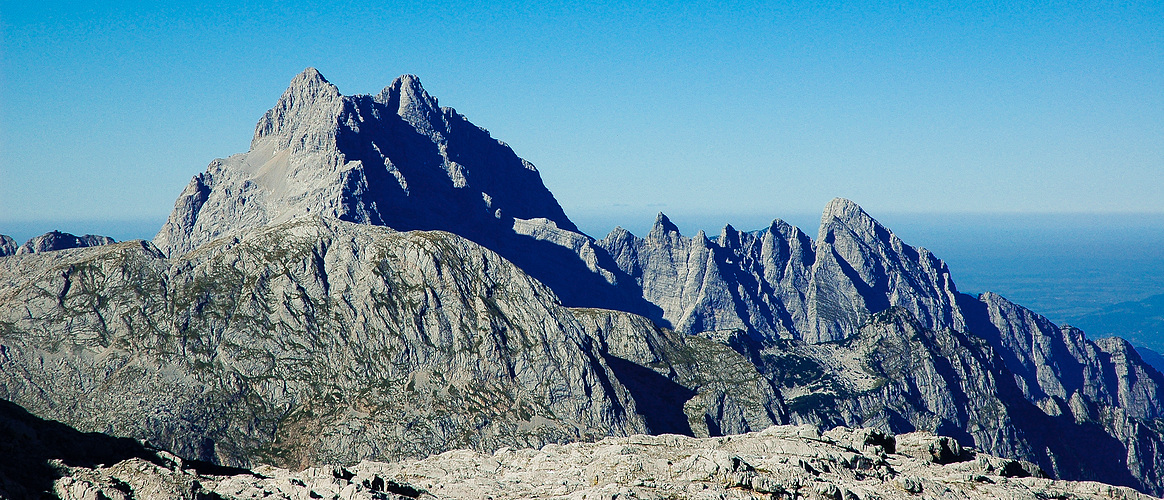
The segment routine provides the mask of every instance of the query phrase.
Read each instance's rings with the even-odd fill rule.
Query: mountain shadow
[[[629,391],[652,434],[677,434],[690,436],[694,435],[687,416],[683,410],[685,402],[695,395],[696,391],[687,388],[650,369],[627,360],[608,354],[604,354],[605,359],[617,378]]]
[[[92,468],[134,458],[138,458],[162,467],[173,468],[177,464],[159,454],[159,450],[133,439],[116,437],[101,433],[84,433],[62,423],[37,417],[18,405],[0,398],[0,498],[54,498],[53,483],[64,475],[52,461],[58,460],[63,466]],[[199,461],[182,461],[183,466],[201,473],[218,475],[251,474],[248,470],[221,466]]]

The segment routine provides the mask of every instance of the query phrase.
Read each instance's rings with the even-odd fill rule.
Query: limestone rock
[[[812,267],[813,279],[808,290],[810,310],[816,319],[817,339],[824,341],[843,339],[852,334],[866,322],[868,315],[893,307],[905,308],[927,328],[965,330],[965,322],[955,305],[958,294],[946,264],[924,248],[915,248],[908,245],[851,201],[839,198],[833,200],[825,207],[817,240],[816,260]]]
[[[212,242],[172,260],[138,242],[3,259],[0,271],[0,394],[38,415],[63,421],[85,431],[105,430],[159,444],[182,456],[228,465],[271,463],[294,467],[331,462],[420,457],[459,447],[529,446],[643,432],[691,432],[691,421],[709,433],[753,431],[784,420],[779,395],[745,358],[728,347],[665,332],[643,318],[620,312],[565,309],[553,292],[492,251],[445,232],[405,232],[329,219],[303,217]]]
[[[27,254],[104,245],[115,243],[114,239],[106,236],[92,235],[77,236],[72,234],[58,231],[53,231],[31,239],[16,249],[15,254]]]
[[[521,232],[522,221],[541,220],[572,239],[591,240],[580,233],[545,186],[536,168],[451,108],[441,107],[413,75],[402,75],[377,95],[343,96],[312,67],[295,77],[275,106],[258,123],[248,152],[213,161],[205,172],[194,177],[175,203],[174,210],[153,241],[165,254],[176,257],[227,234],[303,216],[322,216],[402,230],[442,230],[452,232],[498,252],[556,291],[567,305],[615,308],[649,315],[651,307],[635,293],[619,292],[614,264],[588,256],[577,256],[572,249],[538,239],[541,233]]]
[[[913,498],[917,496],[965,498],[1077,498],[1138,499],[1150,498],[1133,490],[1099,483],[1048,480],[1034,464],[963,450],[963,459],[948,461],[923,454],[950,439],[920,432],[897,436],[870,429],[835,428],[823,434],[810,426],[776,426],[728,437],[696,438],[674,435],[613,437],[590,443],[549,444],[536,448],[501,448],[493,452],[454,450],[420,460],[316,466],[297,471],[263,465],[250,470],[190,461],[134,440],[93,433],[83,433],[59,423],[39,419],[5,400],[0,405],[0,498],[52,496],[68,500],[93,499],[195,499],[213,498],[334,499],[403,500],[408,499],[633,498]]]
[[[891,307],[905,307],[928,327],[964,329],[965,322],[955,304],[957,292],[946,265],[925,249],[910,247],[849,200],[835,199],[825,208],[817,241],[783,221],[775,220],[768,229],[743,233],[728,225],[714,241],[701,233],[693,238],[684,237],[662,213],[645,239],[619,228],[597,243],[612,256],[621,270],[636,280],[645,298],[663,309],[662,318],[678,331],[693,333],[713,330],[742,329],[761,339],[792,338],[813,342],[841,340],[854,334],[875,313]]]
[[[663,213],[643,239],[619,228],[597,243],[642,289],[643,297],[663,308],[663,320],[677,330],[724,342],[751,359],[787,401],[791,421],[823,425],[871,426],[898,433],[919,429],[954,435],[991,453],[1032,461],[1062,477],[1098,479],[1160,491],[1164,463],[1152,454],[1164,439],[1155,422],[1162,416],[1161,395],[1164,379],[1121,340],[1090,341],[1079,330],[1060,326],[991,292],[975,298],[958,292],[946,265],[926,250],[909,246],[850,201],[836,198],[825,208],[816,241],[781,220],[758,232],[741,232],[727,225],[718,238],[684,237]],[[1087,435],[1087,439],[1063,439],[1071,433]]]
[[[166,445],[181,455],[230,464],[269,462],[298,467],[330,461],[423,456],[457,447],[533,446],[640,432],[669,432],[705,436],[753,431],[780,422],[875,428],[884,433],[931,431],[1008,460],[1026,460],[1056,477],[1098,480],[1164,493],[1164,378],[1121,340],[1094,341],[991,293],[973,297],[958,292],[945,264],[925,249],[908,245],[850,200],[836,199],[826,205],[815,240],[779,219],[761,231],[741,232],[728,225],[716,236],[684,237],[663,214],[642,239],[619,228],[599,242],[577,231],[527,161],[427,93],[414,76],[401,76],[376,96],[344,96],[312,68],[300,74],[258,123],[248,152],[215,161],[188,185],[152,246],[143,242],[18,255],[0,261],[0,395],[86,430],[109,430]],[[929,492],[924,479],[903,475],[892,480],[903,492]],[[938,461],[959,457],[953,441],[937,442]],[[822,486],[821,496],[841,496],[840,489]]]
[[[608,438],[598,442],[546,446],[538,450],[501,449],[492,454],[454,451],[416,462],[388,464],[363,463],[351,468],[355,477],[387,477],[402,481],[442,498],[680,498],[912,498],[917,494],[935,497],[970,498],[1149,498],[1132,490],[1095,483],[1056,481],[1027,474],[1032,464],[983,455],[974,460],[941,464],[888,451],[878,444],[864,444],[871,437],[892,441],[893,437],[865,429],[839,428],[823,435],[810,426],[775,426],[761,431],[722,438],[697,438],[669,435]]]

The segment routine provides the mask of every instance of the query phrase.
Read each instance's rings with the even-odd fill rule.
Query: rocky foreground
[[[922,432],[894,436],[867,429],[837,428],[821,434],[814,427],[806,426],[773,426],[764,431],[717,438],[695,438],[673,435],[608,438],[598,442],[543,446],[540,450],[503,448],[491,454],[459,449],[421,460],[394,463],[364,462],[352,467],[309,468],[298,473],[262,465],[251,472],[221,475],[200,472],[167,453],[136,457],[107,466],[69,467],[57,462],[64,475],[52,484],[55,493],[64,499],[193,498],[384,499],[431,498],[485,499],[530,498],[608,499],[621,498],[690,498],[694,499],[765,498],[879,499],[896,498],[1152,498],[1131,489],[1098,483],[1050,480],[1034,464],[986,455],[965,449],[952,439]]]

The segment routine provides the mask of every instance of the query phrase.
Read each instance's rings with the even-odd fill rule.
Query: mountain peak
[[[653,225],[648,235],[648,238],[655,239],[663,239],[672,233],[679,235],[679,230],[664,213],[659,212]]]
[[[296,86],[296,83],[329,83],[317,69],[313,67],[307,67],[292,79],[292,86]]]
[[[175,211],[154,240],[166,254],[184,253],[229,232],[310,214],[392,227],[398,229],[441,229],[471,235],[490,244],[513,236],[512,223],[504,217],[551,220],[560,230],[577,231],[536,172],[507,146],[464,118],[441,109],[414,75],[401,75],[376,96],[344,96],[313,67],[295,76],[277,103],[258,121],[249,153],[212,162],[205,173],[196,177],[175,203]]]
[[[325,79],[321,73],[314,67],[308,67],[293,78],[283,96],[284,100],[289,96],[317,95],[321,93],[338,96],[339,94],[338,88]]]
[[[324,128],[333,128],[330,123],[339,110],[342,97],[337,87],[327,81],[317,69],[309,67],[293,78],[275,106],[266,113],[257,124],[251,146],[253,150],[257,146],[259,140],[273,135],[281,137],[281,147],[290,147],[294,142],[290,136],[297,133],[301,135],[313,135],[313,147],[319,147],[317,139],[320,134],[305,134],[304,129],[315,125]]]
[[[14,239],[6,235],[0,234],[0,257],[16,254],[18,246]]]
[[[116,242],[113,238],[96,235],[77,236],[72,234],[55,230],[29,240],[14,252],[18,255],[87,247],[111,244]]]
[[[741,237],[739,231],[730,224],[726,224],[722,229],[717,242],[722,246],[729,248],[738,248],[740,245],[740,241]]]
[[[843,198],[838,197],[831,200],[825,207],[822,216],[822,223],[829,221],[835,218],[843,220],[850,220],[856,217],[864,216],[869,217],[862,208],[853,201]]]
[[[418,76],[411,74],[405,74],[396,78],[390,86],[395,86],[405,90],[409,93],[417,95],[424,93],[426,93]]]
[[[411,74],[404,74],[395,79],[377,95],[375,99],[407,119],[411,116],[422,115],[430,113],[439,112],[438,100],[430,95],[423,87],[419,78]]]
[[[872,238],[883,239],[888,242],[891,238],[891,232],[872,217],[853,201],[843,198],[835,198],[826,205],[822,214],[820,230],[818,236],[819,241],[827,240],[827,235],[836,224],[847,227],[852,230]]]

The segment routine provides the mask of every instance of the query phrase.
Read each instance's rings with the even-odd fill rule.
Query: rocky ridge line
[[[116,242],[113,238],[96,235],[77,236],[72,234],[58,231],[53,231],[30,239],[18,247],[14,239],[6,235],[0,235],[0,257],[12,255],[39,253],[112,244]]]
[[[7,235],[0,234],[0,257],[2,257],[15,254],[18,248],[18,246],[14,239]]]

